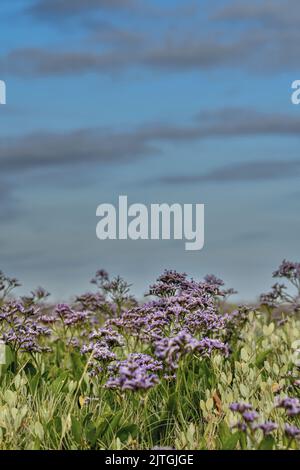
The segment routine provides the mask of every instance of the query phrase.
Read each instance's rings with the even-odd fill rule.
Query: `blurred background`
[[[291,103],[291,83],[299,78],[300,4],[297,0],[244,2],[240,1],[150,0],[1,0],[0,78],[7,84],[7,105],[0,107],[0,269],[20,279],[24,293],[40,284],[48,289],[55,299],[65,299],[89,289],[89,280],[98,268],[104,268],[114,275],[120,274],[133,284],[133,292],[140,296],[165,268],[177,269],[197,278],[213,272],[239,291],[238,300],[253,300],[272,284],[271,274],[283,258],[299,260],[300,159],[299,154],[300,108]],[[96,237],[96,208],[101,202],[117,203],[119,194],[128,194],[129,203],[205,203],[205,247],[199,252],[186,252],[182,241],[99,241]]]

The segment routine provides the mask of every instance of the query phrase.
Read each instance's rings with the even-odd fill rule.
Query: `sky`
[[[141,296],[164,269],[176,269],[198,279],[213,272],[239,291],[238,300],[253,300],[272,285],[272,273],[282,259],[299,260],[300,158],[299,154],[300,108],[291,103],[291,83],[299,78],[300,4],[298,0],[223,1],[191,0],[2,0],[0,6],[0,79],[7,83],[7,105],[0,105],[0,270],[19,279],[23,286],[19,292],[27,292],[40,285],[48,289],[55,299],[65,299],[91,289],[89,282],[97,269],[104,268],[113,276],[122,275],[133,285],[133,292]],[[183,241],[99,241],[96,236],[96,207],[102,203],[117,203],[119,195],[127,195],[130,203],[205,203],[205,245],[201,251],[185,251]]]

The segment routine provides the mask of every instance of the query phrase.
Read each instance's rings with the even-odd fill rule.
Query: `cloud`
[[[300,160],[284,160],[280,161],[258,161],[232,164],[221,167],[200,175],[184,175],[165,177],[161,179],[162,182],[172,184],[186,184],[209,183],[226,183],[271,181],[300,176]]]
[[[110,44],[112,46],[120,46],[127,47],[140,46],[145,43],[146,37],[145,32],[131,31],[133,30],[118,27],[111,23],[107,21],[91,20],[87,20],[84,24],[87,28],[89,32],[88,40],[92,43],[106,44]]]
[[[153,150],[146,140],[138,134],[122,133],[117,133],[109,130],[101,129],[82,129],[64,133],[44,132],[39,132],[19,137],[20,138],[2,138],[2,142],[0,148],[0,162],[2,171],[8,170],[25,169],[36,167],[71,165],[78,163],[94,162],[111,163],[126,161],[135,157],[149,153]]]
[[[225,7],[219,9],[213,16],[213,18],[221,20],[240,21],[254,22],[261,23],[269,27],[298,27],[300,20],[300,5],[298,0],[275,0],[262,2],[261,0],[254,0],[250,3],[243,3],[236,1],[227,3]]]
[[[162,6],[148,0],[36,0],[28,9],[27,7],[25,11],[36,18],[52,22],[55,21],[64,21],[76,17],[81,19],[83,15],[87,15],[104,12],[113,13],[120,12],[122,13],[127,12],[131,14],[134,13],[143,17],[155,19],[165,18],[168,22],[172,18],[177,18],[182,19],[185,17],[193,17],[197,14],[199,7],[196,0],[185,0],[181,3],[176,3],[173,5]]]
[[[1,173],[11,171],[45,167],[59,167],[63,165],[70,165],[93,162],[107,164],[112,164],[133,161],[138,158],[160,153],[160,143],[174,144],[218,138],[232,138],[254,136],[273,136],[277,138],[288,136],[300,137],[300,117],[280,114],[274,114],[263,113],[253,110],[229,108],[219,110],[204,112],[196,116],[192,124],[183,126],[165,123],[147,124],[126,132],[112,129],[100,128],[89,128],[63,132],[39,132],[12,138],[1,137],[0,154]],[[246,171],[244,178],[259,178],[255,167],[243,168],[237,170],[240,176],[242,171]],[[225,175],[226,179],[234,177],[234,169],[229,169]],[[216,180],[219,172],[210,175],[206,175],[205,179]],[[283,174],[286,170],[284,166],[279,168],[274,164],[277,171]],[[264,171],[267,178],[267,168],[260,167],[260,173]],[[221,179],[225,176],[222,171]]]
[[[298,70],[298,51],[296,45],[300,40],[300,3],[296,0],[259,2],[255,1],[250,3],[232,2],[223,7],[214,7],[211,15],[207,14],[207,7],[200,9],[196,2],[180,3],[168,8],[159,7],[145,1],[133,0],[37,0],[27,11],[36,18],[56,23],[60,20],[68,20],[75,17],[80,20],[81,31],[87,30],[87,40],[92,35],[97,36],[93,23],[104,19],[93,13],[108,11],[114,18],[117,12],[129,11],[127,31],[115,27],[100,29],[98,33],[99,49],[91,49],[89,41],[82,41],[79,47],[70,49],[54,47],[34,48],[26,47],[12,50],[0,58],[0,67],[5,73],[22,77],[27,76],[39,77],[69,75],[80,75],[88,73],[109,74],[117,70],[130,70],[137,67],[142,69],[169,72],[205,71],[211,69],[228,67],[263,73],[275,71]],[[131,23],[130,15],[135,12],[140,22],[140,28]]]
[[[110,33],[110,41],[111,47],[107,47],[103,50],[79,49],[70,50],[32,47],[15,49],[0,58],[0,66],[5,74],[21,77],[43,77],[67,75],[80,75],[88,73],[101,74],[110,74],[117,70],[127,71],[133,68],[142,68],[154,71],[177,72],[193,70],[206,70],[217,67],[239,67],[244,66],[257,49],[260,43],[254,36],[231,42],[219,40],[195,37],[164,37],[157,39],[143,37],[137,34],[119,31],[118,38],[116,31]],[[120,34],[126,36],[124,41],[120,41]],[[103,45],[109,41],[101,39],[101,32],[100,39]]]

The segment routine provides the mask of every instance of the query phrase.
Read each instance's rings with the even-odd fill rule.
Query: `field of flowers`
[[[0,273],[0,331],[2,358],[0,381],[0,449],[143,449],[168,448],[181,450],[214,449],[299,449],[300,429],[300,318],[300,264],[284,261],[274,275],[283,282],[274,285],[270,293],[262,295],[257,306],[233,306],[228,299],[235,291],[224,287],[224,282],[210,274],[199,282],[174,271],[166,271],[149,290],[144,302],[138,303],[130,294],[128,283],[118,277],[111,280],[104,270],[95,273],[93,292],[76,297],[71,304],[52,305],[47,292],[39,288],[27,297],[16,298],[19,282]]]

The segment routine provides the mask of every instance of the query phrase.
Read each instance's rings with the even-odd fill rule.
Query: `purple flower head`
[[[211,274],[210,275],[206,275],[204,278],[204,281],[208,284],[220,287],[223,286],[224,286],[224,281],[221,279],[216,277],[215,275]]]
[[[106,384],[106,388],[118,388],[122,390],[132,390],[130,391],[147,390],[158,384],[158,376],[154,373],[150,371],[157,370],[157,361],[153,360],[150,356],[137,354],[139,355],[130,355],[126,360],[118,362],[118,363],[110,368],[111,375]]]
[[[273,277],[277,277],[284,278],[291,280],[295,280],[299,278],[300,276],[300,263],[295,263],[285,260],[283,260],[283,261],[277,270],[273,273]]]
[[[293,425],[287,424],[285,424],[285,433],[290,437],[296,438],[300,437],[300,429]]]
[[[286,410],[286,414],[289,416],[296,416],[300,414],[300,402],[298,398],[287,397],[279,399],[276,406],[279,408],[283,408]]]
[[[242,432],[246,432],[247,430],[247,424],[244,424],[246,423],[242,421],[238,421],[237,423],[232,426],[232,429],[236,429],[235,428]]]
[[[58,317],[51,315],[42,315],[38,317],[39,321],[40,322],[44,324],[52,324],[57,322],[58,321]]]
[[[255,421],[259,416],[259,415],[256,411],[252,410],[248,410],[250,411],[245,411],[242,415],[243,419],[248,423],[251,423]]]
[[[215,351],[221,352],[225,357],[228,357],[229,353],[229,349],[227,344],[224,343],[217,339],[203,338],[198,343],[195,349],[200,352],[201,352],[202,355],[209,356]]]
[[[221,330],[225,328],[225,321],[223,317],[215,312],[215,308],[209,307],[205,310],[200,309],[190,313],[185,317],[184,322],[184,326],[191,332],[201,332],[205,334],[216,331]]]
[[[245,413],[245,412],[253,409],[253,407],[252,405],[248,403],[238,402],[233,402],[229,407],[231,411],[241,413],[241,414]]]
[[[103,269],[96,271],[95,277],[91,280],[91,283],[96,285],[101,288],[103,285],[105,283],[109,281],[109,276],[107,272]]]
[[[34,352],[39,353],[44,351],[48,351],[50,349],[42,347],[39,343],[39,341],[42,337],[46,337],[52,334],[50,330],[46,328],[41,326],[32,319],[29,318],[22,322],[14,322],[13,327],[1,335],[1,339],[6,344],[10,345],[14,350],[19,350],[23,352]]]
[[[270,435],[272,432],[278,428],[278,424],[275,423],[271,421],[267,421],[263,423],[255,426],[255,429],[261,429],[263,432],[264,436]]]
[[[95,330],[89,335],[89,339],[91,340],[95,340],[106,343],[108,346],[112,347],[121,346],[124,344],[124,340],[122,336],[110,327],[105,327],[107,328],[102,328]]]
[[[81,312],[75,311],[69,306],[66,304],[58,304],[55,310],[55,314],[61,319],[66,326],[75,326],[79,324],[83,324],[89,321],[90,317],[90,312],[85,311]]]
[[[89,343],[91,344],[82,346],[81,351],[82,354],[89,354],[93,353],[93,359],[94,359],[101,362],[110,362],[116,360],[116,356],[114,352],[111,351],[107,345],[100,343]]]
[[[148,295],[154,295],[159,297],[163,297],[175,295],[184,285],[186,281],[186,273],[179,273],[175,271],[169,270],[165,270],[165,272],[160,276],[155,284],[151,286]]]
[[[156,342],[156,346],[155,353],[158,358],[164,360],[171,369],[175,369],[178,367],[178,363],[181,358],[182,357],[192,351],[198,343],[198,341],[185,331],[180,331],[176,336],[168,338],[164,338]]]
[[[106,303],[105,297],[102,294],[98,293],[86,293],[76,298],[76,303],[77,303],[81,306],[83,310],[87,310],[92,312],[96,312],[100,310],[102,311]]]
[[[181,330],[176,336],[163,338],[156,342],[156,346],[155,353],[157,357],[164,360],[171,369],[175,369],[178,367],[178,363],[181,358],[186,355],[193,352],[197,352],[204,356],[210,356],[215,349],[226,355],[228,354],[228,346],[216,339],[204,338],[202,340],[198,340],[185,330]]]

